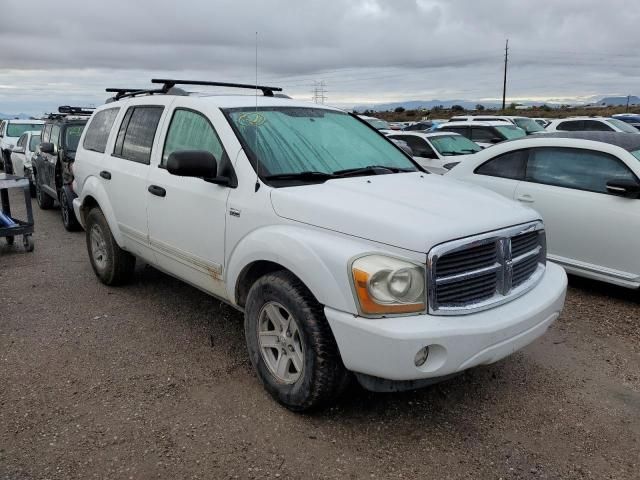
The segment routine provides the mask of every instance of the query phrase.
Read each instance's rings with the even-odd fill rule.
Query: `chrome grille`
[[[544,270],[546,258],[546,245],[542,222],[533,222],[522,225],[442,244],[433,248],[429,254],[428,286],[429,292],[429,312],[433,314],[449,315],[470,313],[492,307],[510,300],[524,293],[536,284]]]

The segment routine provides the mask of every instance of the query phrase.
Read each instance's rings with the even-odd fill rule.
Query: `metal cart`
[[[5,237],[8,244],[12,245],[16,236],[22,235],[25,250],[30,252],[34,250],[34,244],[32,236],[34,229],[34,224],[29,181],[26,177],[19,177],[4,173],[0,173],[0,192],[1,210],[5,217],[12,221],[13,225],[7,226],[0,218],[0,237]],[[27,217],[26,221],[11,217],[11,211],[8,190],[12,188],[23,188]]]

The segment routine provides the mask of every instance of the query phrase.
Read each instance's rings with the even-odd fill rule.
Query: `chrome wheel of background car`
[[[288,310],[279,303],[271,301],[263,306],[260,312],[258,322],[258,342],[261,355],[269,370],[279,382],[290,384],[295,383],[300,377],[304,368],[304,351],[297,322]]]
[[[102,270],[106,268],[108,256],[106,244],[102,230],[99,225],[93,225],[90,234],[91,253],[95,264],[98,269]]]

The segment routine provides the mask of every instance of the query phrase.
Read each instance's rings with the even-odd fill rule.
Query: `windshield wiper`
[[[333,173],[334,176],[339,177],[353,176],[373,174],[378,174],[381,170],[385,170],[392,173],[407,172],[415,171],[416,170],[403,168],[378,165],[372,165],[370,166],[353,168],[335,171]]]
[[[442,151],[440,152],[442,155],[449,156],[462,155],[462,153],[458,151]]]
[[[289,180],[312,181],[323,181],[334,178],[337,178],[337,176],[331,173],[322,172],[318,171],[303,171],[301,172],[295,172],[276,174],[270,175],[263,177],[267,180]]]

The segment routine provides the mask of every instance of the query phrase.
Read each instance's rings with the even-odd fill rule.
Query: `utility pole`
[[[627,95],[626,110],[627,114],[629,111],[630,95]]]
[[[505,48],[504,69],[503,91],[502,108],[503,112],[505,110],[506,106],[506,92],[507,76],[508,54],[508,40],[507,38]]]

